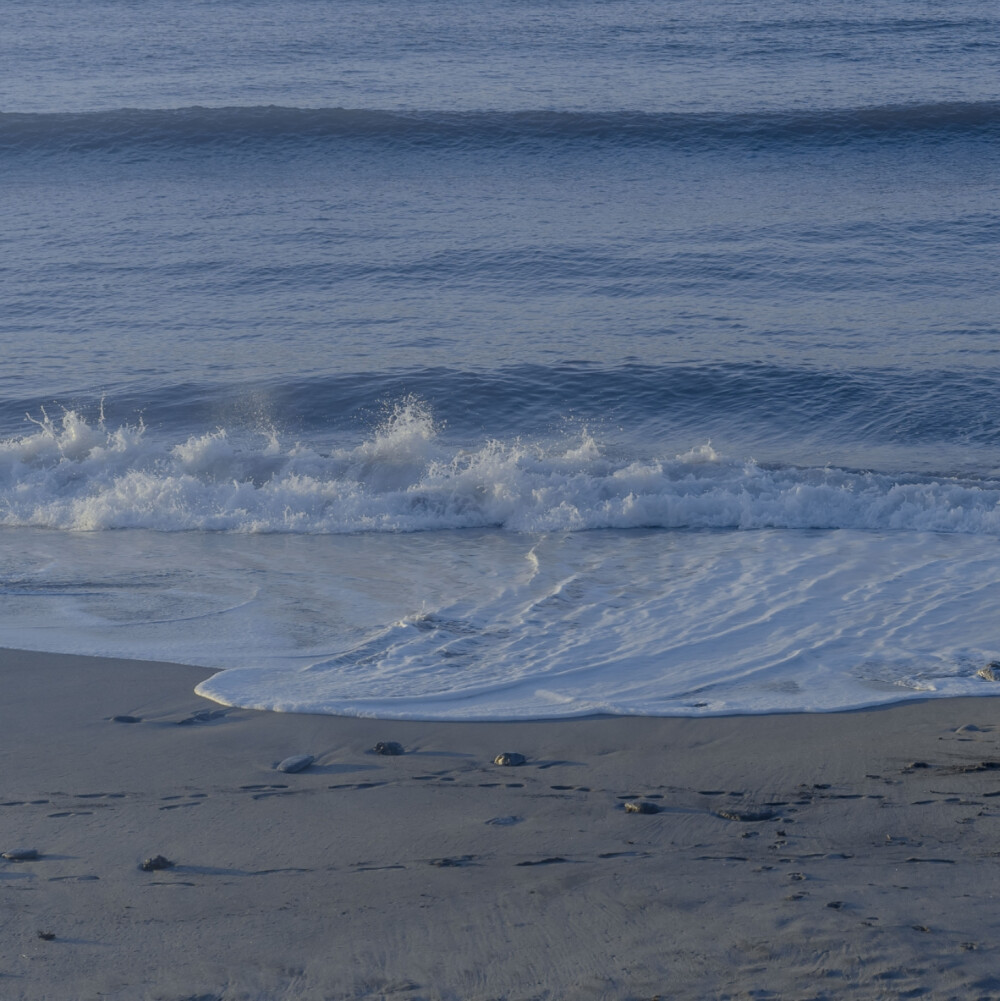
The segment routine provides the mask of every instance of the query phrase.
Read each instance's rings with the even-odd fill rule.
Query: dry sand
[[[116,999],[299,1001],[351,998],[423,999],[880,998],[1000,998],[997,949],[1000,879],[1000,702],[993,698],[940,700],[856,713],[702,719],[611,719],[505,724],[405,723],[231,710],[198,722],[192,714],[220,709],[191,693],[207,672],[187,667],[8,651],[0,653],[1,850],[36,848],[38,860],[0,862],[0,997],[5,1001]],[[316,755],[316,765],[296,775],[277,772],[274,763],[296,752]],[[369,753],[378,740],[400,741],[408,753],[390,758]],[[492,756],[509,749],[528,756],[521,767],[495,767]],[[160,854],[176,863],[161,871],[141,872],[142,859]],[[626,813],[623,803],[642,799],[661,808],[657,813]],[[110,721],[118,713],[142,718],[136,724]]]

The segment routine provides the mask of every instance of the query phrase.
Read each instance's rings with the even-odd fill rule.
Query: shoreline
[[[410,722],[228,709],[192,693],[195,684],[213,671],[175,665],[5,650],[0,651],[0,747],[4,763],[0,850],[35,849],[38,859],[0,862],[5,909],[0,995],[9,1000],[112,998],[202,999],[509,999],[791,996],[825,998],[1000,996],[991,956],[1000,816],[1000,705],[989,697],[939,698],[841,712],[713,717],[596,717],[518,722]],[[273,765],[296,753],[316,756],[308,770],[286,775]],[[370,753],[377,740],[401,742],[407,753],[390,758]],[[527,756],[519,768],[491,764],[502,750]],[[161,854],[175,865],[144,873],[139,863]],[[651,803],[656,813],[627,814],[627,801]]]

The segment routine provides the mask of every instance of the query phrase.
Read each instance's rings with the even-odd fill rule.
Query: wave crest
[[[67,410],[58,421],[43,415],[31,433],[0,442],[0,524],[86,531],[126,528],[177,531],[336,533],[401,532],[493,527],[516,532],[578,531],[611,528],[717,529],[852,529],[931,531],[1000,535],[1000,481],[889,474],[829,467],[764,466],[751,459],[726,458],[706,444],[676,456],[643,460],[610,455],[588,431],[553,443],[492,439],[470,449],[449,443],[427,407],[410,398],[390,408],[375,432],[354,447],[325,452],[297,443],[285,446],[274,431],[262,432],[256,444],[240,447],[220,427],[173,443],[156,443],[142,425],[112,429]]]

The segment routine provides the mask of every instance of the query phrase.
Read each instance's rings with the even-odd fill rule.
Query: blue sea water
[[[219,702],[292,711],[456,719],[832,710],[937,695],[995,693],[975,672],[1000,654],[1000,282],[1000,10],[982,0],[796,3],[509,0],[497,3],[180,0],[154,5],[126,0],[9,0],[0,44],[0,641],[6,646],[165,660],[223,669],[199,689]]]

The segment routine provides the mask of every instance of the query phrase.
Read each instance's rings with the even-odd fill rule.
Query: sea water
[[[222,668],[198,689],[221,703],[294,711],[442,719],[824,711],[939,695],[996,693],[976,672],[1000,654],[1000,255],[1000,11],[985,2],[640,2],[356,3],[178,0],[153,6],[123,0],[10,1],[0,39],[0,642],[8,647],[153,659]]]

